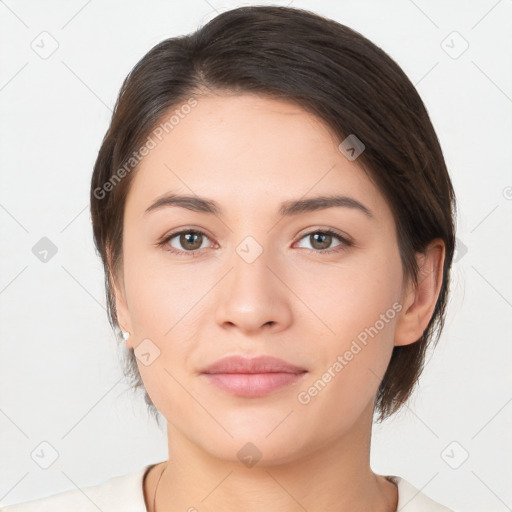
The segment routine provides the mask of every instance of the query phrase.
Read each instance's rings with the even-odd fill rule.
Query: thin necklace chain
[[[152,511],[155,512],[156,512],[156,497],[158,486],[165,470],[167,467],[167,465],[166,465],[160,475],[155,489],[153,503]]]

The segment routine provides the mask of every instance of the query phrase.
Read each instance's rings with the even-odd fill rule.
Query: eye
[[[309,240],[312,246],[312,250],[319,253],[329,253],[342,251],[354,244],[350,239],[331,229],[326,229],[324,230],[320,230],[312,231],[303,236],[301,240],[305,239]],[[333,238],[338,240],[340,243],[332,249],[328,248],[332,244]]]
[[[210,239],[204,232],[194,229],[187,229],[170,234],[157,244],[169,252],[181,256],[193,255],[203,248],[203,242]],[[332,229],[317,229],[306,234],[299,240],[309,239],[312,246],[312,251],[321,254],[339,252],[353,245],[353,242],[343,235]],[[334,239],[337,239],[340,243],[333,248],[329,249]],[[175,238],[176,240],[172,243]]]
[[[166,250],[174,254],[181,255],[187,255],[186,252],[193,256],[195,252],[199,251],[202,247],[203,243],[208,237],[203,231],[188,229],[173,233],[166,237],[156,245],[162,246]],[[176,241],[172,242],[174,238]]]

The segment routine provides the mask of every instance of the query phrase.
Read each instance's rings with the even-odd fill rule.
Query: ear
[[[125,343],[129,348],[133,348],[133,330],[128,307],[126,297],[126,293],[124,285],[124,277],[122,271],[117,274],[117,275],[112,272],[109,277],[110,287],[115,300],[116,311],[118,323],[121,329],[130,333],[130,337]]]
[[[419,268],[418,277],[418,284],[408,283],[407,290],[403,295],[402,300],[403,308],[396,324],[395,339],[395,346],[399,346],[411,344],[419,340],[431,320],[442,285],[445,253],[445,245],[441,239],[435,239],[429,245],[424,252],[416,254]]]

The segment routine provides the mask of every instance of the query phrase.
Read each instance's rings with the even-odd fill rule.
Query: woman
[[[230,510],[271,511],[449,511],[399,476],[374,474],[369,465],[373,414],[381,421],[396,412],[407,400],[420,377],[427,345],[437,342],[443,326],[454,247],[455,196],[438,141],[420,96],[398,65],[370,41],[348,27],[301,9],[255,6],[226,11],[191,35],[165,40],[148,52],[126,78],[97,158],[91,184],[91,209],[95,243],[104,264],[110,322],[127,345],[126,371],[143,390],[150,411],[167,419],[169,459],[98,485],[4,508],[6,512],[40,510],[131,510],[140,512]]]

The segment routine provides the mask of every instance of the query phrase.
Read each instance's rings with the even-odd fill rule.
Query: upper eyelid
[[[193,233],[200,234],[205,236],[209,239],[211,240],[210,234],[209,236],[208,233],[201,229],[197,228],[183,228],[164,236],[162,239],[162,242],[167,242],[171,239],[181,234],[188,233]]]

